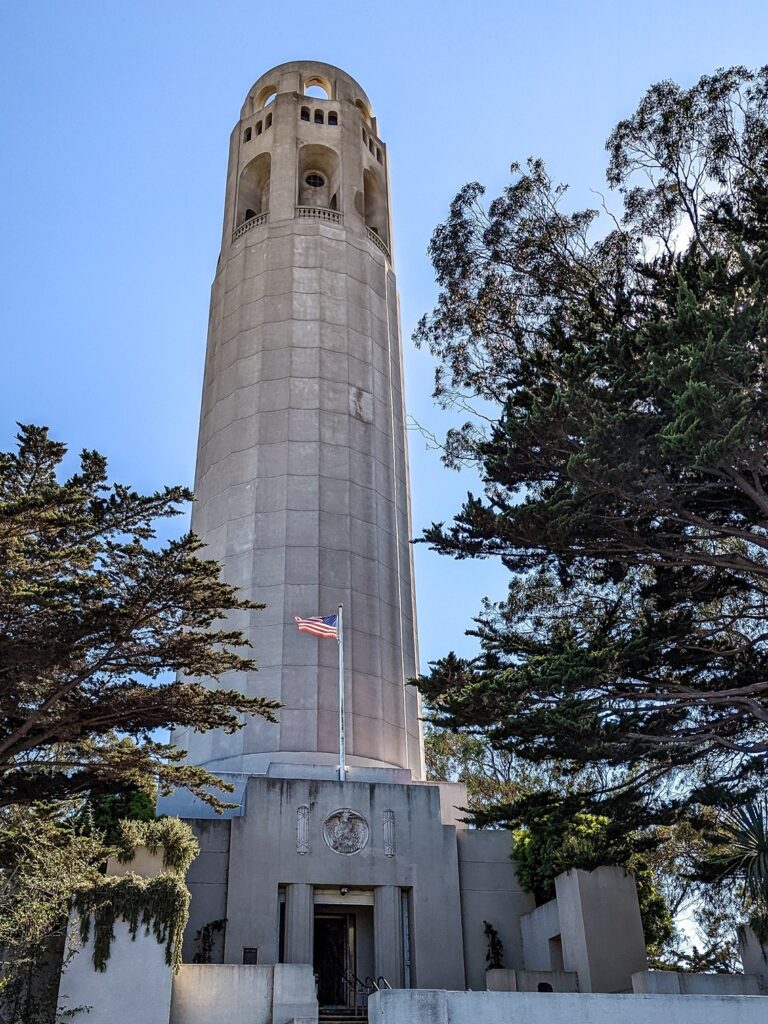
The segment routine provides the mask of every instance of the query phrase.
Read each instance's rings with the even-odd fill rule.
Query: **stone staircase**
[[[368,1016],[365,1010],[361,1012],[350,1009],[349,1010],[339,1009],[328,1010],[321,1008],[319,1012],[319,1024],[368,1024]]]

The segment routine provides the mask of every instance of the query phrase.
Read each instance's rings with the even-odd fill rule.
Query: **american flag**
[[[314,616],[306,618],[302,618],[298,616],[294,617],[299,631],[305,632],[318,637],[338,639],[338,625],[337,620],[338,616],[335,614],[327,616]]]

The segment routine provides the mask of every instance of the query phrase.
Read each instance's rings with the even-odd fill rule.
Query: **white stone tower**
[[[365,93],[348,74],[324,63],[297,61],[280,65],[261,77],[249,92],[230,140],[222,245],[212,292],[199,438],[192,527],[207,544],[206,555],[223,563],[225,578],[267,609],[232,619],[249,637],[260,670],[244,679],[241,673],[222,683],[281,700],[278,725],[253,719],[237,735],[176,733],[174,741],[189,751],[189,760],[218,772],[263,774],[274,764],[330,766],[338,762],[337,644],[298,633],[293,616],[328,615],[344,603],[347,764],[354,768],[403,768],[421,780],[423,757],[417,693],[405,684],[417,665],[399,310],[392,259],[387,152]],[[327,100],[305,95],[311,85],[326,90]]]

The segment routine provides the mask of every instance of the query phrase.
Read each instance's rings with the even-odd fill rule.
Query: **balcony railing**
[[[386,244],[376,232],[369,228],[366,228],[368,237],[384,254],[389,261],[391,259],[389,250]]]
[[[296,216],[299,218],[312,218],[335,224],[343,224],[343,214],[339,211],[318,207],[296,206]]]
[[[235,230],[232,237],[233,242],[254,227],[262,225],[268,221],[268,212],[266,212],[252,217],[246,221]]]

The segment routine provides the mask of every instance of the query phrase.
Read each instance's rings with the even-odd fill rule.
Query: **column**
[[[403,984],[403,953],[401,907],[401,889],[397,886],[379,886],[375,888],[374,903],[374,960],[376,977],[383,976],[393,988],[401,988]]]
[[[285,959],[287,963],[298,964],[313,964],[313,936],[314,918],[313,885],[303,883],[294,883],[286,886],[285,947]]]

